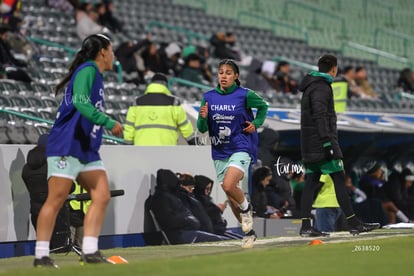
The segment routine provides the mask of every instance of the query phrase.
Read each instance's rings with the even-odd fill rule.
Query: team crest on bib
[[[67,165],[67,161],[66,158],[63,157],[58,161],[57,166],[59,169],[65,169]]]

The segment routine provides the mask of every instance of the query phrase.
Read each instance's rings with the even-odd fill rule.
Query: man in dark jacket
[[[220,235],[224,235],[225,231],[226,231],[227,221],[223,218],[222,213],[226,207],[226,203],[216,204],[212,201],[212,199],[210,195],[213,187],[213,180],[203,175],[197,175],[194,177],[195,183],[195,187],[193,191],[194,196],[199,200],[205,209],[211,221],[213,228],[213,233]]]
[[[122,66],[123,74],[125,81],[128,82],[133,83],[137,85],[145,83],[144,76],[144,72],[138,68],[137,64],[137,60],[135,56],[135,52],[139,51],[148,47],[151,43],[151,36],[149,35],[144,39],[137,43],[133,43],[132,41],[127,41],[122,43],[115,51],[115,55]]]
[[[166,234],[172,244],[178,244],[226,240],[228,238],[201,231],[200,230],[200,222],[182,202],[177,195],[177,191],[179,187],[179,181],[176,175],[170,170],[161,169],[157,171],[157,183],[156,190],[150,202],[149,206],[161,228]]]
[[[414,175],[409,168],[404,168],[400,173],[394,169],[390,175],[389,174],[388,180],[384,185],[384,190],[389,199],[392,200],[401,212],[405,213],[410,221],[414,221],[414,196],[410,192],[412,189],[414,181]],[[404,218],[397,216],[399,220],[405,222]]]
[[[192,213],[200,222],[200,230],[208,232],[213,234],[213,228],[212,223],[208,215],[199,200],[195,198],[194,193],[193,195],[193,190],[195,186],[195,181],[193,176],[189,174],[182,173],[177,173],[179,180],[178,196],[182,202]]]
[[[30,205],[31,221],[35,231],[37,228],[37,221],[38,215],[46,199],[48,194],[47,171],[46,151],[47,135],[45,134],[39,137],[37,146],[29,151],[27,157],[27,161],[22,170],[22,177],[30,195]],[[65,245],[66,238],[70,231],[67,224],[68,219],[66,213],[63,209],[59,212],[50,244],[50,249],[61,247]]]
[[[315,190],[319,184],[319,180],[322,174],[329,174],[334,182],[336,196],[339,204],[347,218],[351,234],[357,234],[370,231],[379,227],[379,224],[373,224],[361,223],[356,217],[345,189],[345,177],[342,159],[343,157],[338,141],[337,130],[337,120],[334,108],[333,92],[331,86],[333,79],[337,74],[338,66],[336,57],[332,55],[326,54],[319,59],[318,64],[319,71],[313,71],[306,75],[299,86],[299,91],[303,92],[301,103],[301,152],[303,161],[306,167],[306,175],[305,184],[301,200],[301,208],[302,226],[300,232],[300,236],[323,236],[328,234],[319,231],[311,226],[311,211]]]

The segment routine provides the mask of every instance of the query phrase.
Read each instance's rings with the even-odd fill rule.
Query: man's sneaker
[[[255,240],[256,242],[257,237],[254,230],[250,230],[243,238],[241,247],[245,249],[248,249],[253,247],[254,245]]]
[[[320,231],[312,227],[305,229],[301,228],[300,231],[300,236],[305,237],[324,237],[329,236],[329,233],[323,232]]]
[[[38,268],[42,267],[53,268],[59,268],[49,256],[45,256],[39,259],[35,259],[34,262],[34,267]]]
[[[242,210],[240,214],[242,222],[241,220],[242,231],[247,235],[252,229],[253,227],[253,220],[252,207],[249,203],[249,206],[247,210],[243,211]]]
[[[361,223],[354,227],[353,227],[349,230],[352,235],[357,235],[360,233],[365,232],[369,232],[373,230],[377,229],[381,226],[380,225],[379,223]]]
[[[106,263],[110,263],[100,252],[99,250],[94,253],[90,254],[82,254],[80,262],[81,262],[81,265],[86,264],[84,263],[93,264]]]

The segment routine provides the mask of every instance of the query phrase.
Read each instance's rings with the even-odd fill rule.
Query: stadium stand
[[[251,1],[158,0],[117,1],[113,15],[123,20],[125,32],[113,34],[115,43],[143,38],[148,30],[152,33],[153,41],[160,44],[178,41],[183,47],[187,45],[207,45],[209,37],[217,31],[229,31],[235,34],[242,52],[260,60],[289,60],[298,80],[315,64],[318,57],[328,51],[338,56],[341,64],[357,66],[362,65],[367,69],[372,87],[380,96],[380,100],[348,99],[348,111],[359,111],[403,113],[411,113],[414,106],[414,99],[400,97],[394,87],[400,69],[410,65],[412,44],[412,31],[407,22],[412,8],[408,1],[387,2],[378,0],[366,1],[329,1],[325,0],[299,1],[273,0]],[[73,12],[62,11],[46,6],[43,0],[22,1],[22,14],[27,37],[37,51],[28,62],[28,73],[35,80],[31,84],[8,80],[0,80],[1,106],[52,121],[59,100],[54,99],[53,87],[67,70],[67,65],[81,43],[76,34],[76,25]],[[143,93],[145,86],[136,86],[121,82],[118,73],[114,71],[104,75],[108,92],[107,113],[123,122],[128,106],[132,104],[137,96]],[[299,95],[282,95],[273,91],[258,91],[268,100],[272,107],[296,109],[300,101]],[[206,87],[197,85],[190,88],[181,84],[179,80],[171,85],[171,91],[191,104],[197,102]],[[241,79],[247,75],[248,67],[241,67]],[[208,65],[215,65],[218,60],[212,57],[207,60]],[[381,66],[383,59],[388,59],[390,67]],[[362,47],[351,47],[346,43],[350,41]],[[408,61],[402,64],[397,61]],[[389,31],[390,26],[394,32]]]

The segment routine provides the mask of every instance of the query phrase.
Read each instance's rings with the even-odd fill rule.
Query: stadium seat
[[[0,122],[0,144],[7,144],[11,142],[10,137],[9,137],[7,132],[8,128],[8,125],[7,120],[3,119],[1,119]]]
[[[1,95],[0,93],[0,107],[11,107],[12,105],[10,101],[8,96],[4,95]]]
[[[24,124],[24,133],[26,140],[27,143],[32,144],[37,144],[37,143],[39,136],[38,132],[36,128],[33,123],[28,123]]]
[[[26,144],[27,140],[26,139],[25,133],[25,129],[22,121],[16,121],[18,120],[11,122],[7,125],[7,134],[10,139],[12,144]]]

